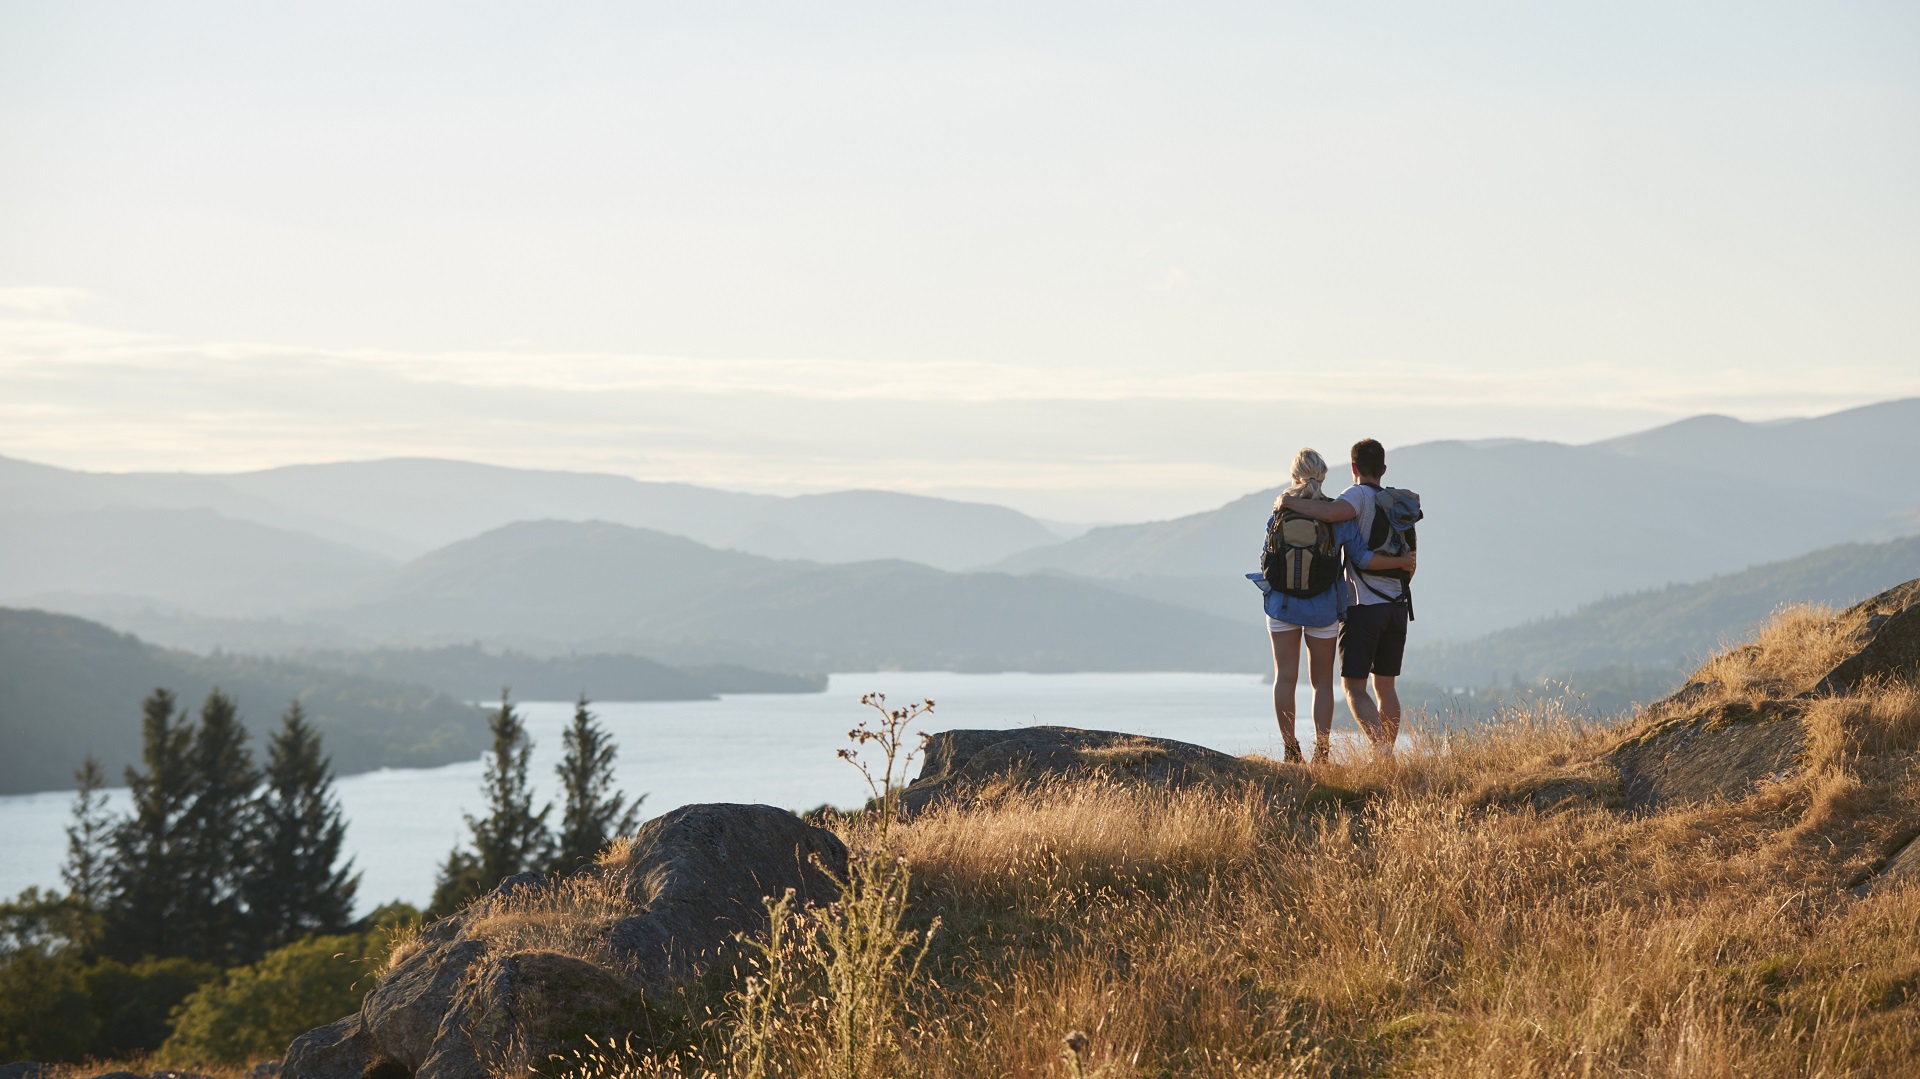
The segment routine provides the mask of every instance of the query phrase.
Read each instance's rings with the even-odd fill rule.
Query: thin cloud
[[[816,400],[946,402],[1264,401],[1315,404],[1366,403],[1397,406],[1556,408],[1582,405],[1676,415],[1719,410],[1758,420],[1920,393],[1920,373],[1875,365],[1818,365],[1785,372],[1734,368],[1676,373],[1621,364],[1540,364],[1525,370],[1488,370],[1447,363],[1362,361],[1276,362],[1270,369],[1121,371],[1089,365],[1046,367],[988,362],[897,362],[810,358],[727,358],[507,350],[449,351],[334,350],[238,341],[199,342],[101,328],[73,321],[0,317],[0,377],[17,393],[67,379],[154,377],[204,385],[342,377],[418,385],[596,395],[609,393],[772,396]],[[18,289],[24,295],[64,290]]]

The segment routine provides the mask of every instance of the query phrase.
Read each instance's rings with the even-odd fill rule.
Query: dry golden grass
[[[1755,704],[1770,697],[1788,697],[1810,688],[1849,653],[1849,641],[1865,622],[1866,614],[1858,611],[1835,613],[1830,606],[1803,603],[1784,606],[1747,642],[1727,648],[1703,664],[1689,680],[1710,685],[1711,699]]]
[[[615,922],[632,914],[634,904],[628,895],[628,874],[623,872],[629,847],[618,845],[601,858],[601,871],[575,874],[540,888],[521,889],[507,895],[489,892],[464,909],[469,937],[487,942],[491,950],[503,953],[534,951],[558,953],[609,967],[619,966],[608,947],[608,933]]]
[[[1165,790],[1101,778],[1002,788],[891,826],[884,842],[912,871],[911,899],[900,936],[940,923],[922,977],[903,987],[905,1011],[879,1071],[821,1053],[788,1055],[789,1067],[743,1066],[727,1040],[738,1026],[724,1003],[706,1037],[665,1050],[587,1054],[582,1069],[595,1079],[659,1076],[1062,1076],[1819,1077],[1920,1075],[1920,885],[1850,892],[1920,829],[1920,690],[1886,682],[1795,706],[1807,732],[1800,767],[1735,796],[1637,814],[1579,805],[1555,813],[1512,807],[1501,792],[1537,788],[1539,777],[1594,777],[1620,732],[1543,705],[1487,732],[1422,737],[1392,765],[1351,758],[1313,772],[1273,767],[1271,782]],[[1815,608],[1788,609],[1750,645],[1701,669],[1732,693],[1757,701],[1799,693],[1837,662],[1848,628]],[[798,1011],[754,1020],[775,1037],[814,1038]],[[872,841],[848,820],[849,841]]]

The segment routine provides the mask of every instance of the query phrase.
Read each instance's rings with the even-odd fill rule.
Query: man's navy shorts
[[[1408,633],[1408,606],[1402,602],[1350,605],[1340,631],[1341,677],[1349,679],[1364,679],[1370,674],[1397,677],[1400,672]]]

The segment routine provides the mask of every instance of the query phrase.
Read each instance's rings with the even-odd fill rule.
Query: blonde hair
[[[1283,493],[1282,498],[1289,495],[1312,498],[1324,498],[1322,484],[1327,474],[1328,468],[1324,458],[1312,448],[1302,448],[1294,457],[1290,470],[1292,484]],[[1280,501],[1276,499],[1274,509],[1280,509]]]

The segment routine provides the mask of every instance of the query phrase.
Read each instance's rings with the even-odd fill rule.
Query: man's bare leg
[[[1367,678],[1342,678],[1347,700],[1356,720],[1373,745],[1377,757],[1390,760],[1393,755],[1393,741],[1384,737],[1380,715],[1373,699],[1368,693]]]
[[[1295,703],[1302,631],[1296,629],[1271,633],[1275,675],[1273,689],[1274,710],[1286,751],[1285,759],[1291,763],[1303,760],[1295,729],[1296,719]]]
[[[1402,706],[1398,696],[1395,677],[1375,674],[1373,678],[1373,686],[1378,698],[1378,711],[1384,735],[1389,745],[1396,742],[1401,727],[1402,715]]]

